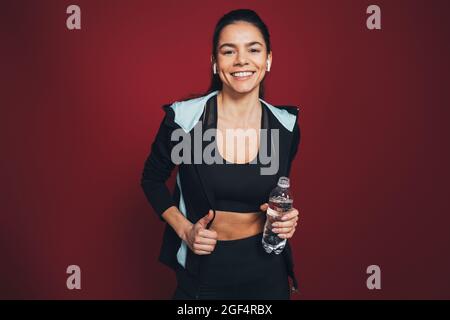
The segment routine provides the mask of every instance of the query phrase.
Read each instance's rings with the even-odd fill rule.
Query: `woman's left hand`
[[[276,222],[272,224],[272,231],[278,234],[279,238],[286,239],[292,238],[296,230],[299,213],[297,209],[293,208],[287,212],[282,216],[281,220]],[[267,202],[260,206],[260,207],[263,212],[266,212],[268,206]]]

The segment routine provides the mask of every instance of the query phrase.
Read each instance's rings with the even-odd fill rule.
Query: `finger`
[[[217,239],[218,236],[216,231],[207,229],[201,229],[198,234],[202,237],[212,239]]]
[[[214,215],[213,211],[211,210],[209,210],[208,214],[207,214],[198,221],[197,224],[201,225],[204,228],[206,228],[209,222],[213,219]]]
[[[278,238],[279,237],[283,239],[287,239],[292,238],[295,232],[295,229],[293,230],[289,233],[278,234]]]
[[[299,213],[297,209],[291,209],[291,210],[287,212],[287,213],[282,216],[281,220],[284,221],[289,220],[299,215]]]
[[[217,241],[218,240],[202,237],[199,236],[194,239],[194,243],[198,244],[211,245],[215,245]]]
[[[286,234],[291,232],[293,228],[294,227],[290,227],[288,228],[276,228],[272,229],[273,232],[279,234]]]
[[[215,247],[214,245],[210,245],[200,244],[194,243],[193,246],[194,250],[197,250],[211,252],[213,251]]]
[[[282,216],[281,220],[288,220],[293,219],[293,218],[298,216],[299,214],[298,210],[296,209],[292,209],[290,210]]]
[[[296,224],[297,218],[296,216],[294,219],[282,222],[283,221],[279,221],[272,224],[273,227],[276,228],[289,228],[293,227]]]
[[[198,255],[207,255],[211,254],[211,252],[200,250],[193,250],[194,253]]]
[[[265,203],[260,206],[261,211],[266,211],[268,208],[268,203]]]

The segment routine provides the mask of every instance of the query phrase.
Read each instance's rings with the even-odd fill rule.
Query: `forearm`
[[[162,216],[165,221],[172,227],[177,234],[182,240],[186,241],[186,236],[187,232],[191,229],[193,225],[179,210],[176,206],[171,206],[162,213]]]

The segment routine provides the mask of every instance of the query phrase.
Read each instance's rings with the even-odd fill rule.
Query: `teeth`
[[[235,72],[237,73],[232,73],[233,76],[238,77],[242,77],[249,76],[253,74],[253,72]]]

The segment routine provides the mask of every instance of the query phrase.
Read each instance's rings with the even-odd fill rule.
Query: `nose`
[[[239,66],[243,66],[248,64],[247,57],[245,52],[239,52],[236,56],[235,65]]]

